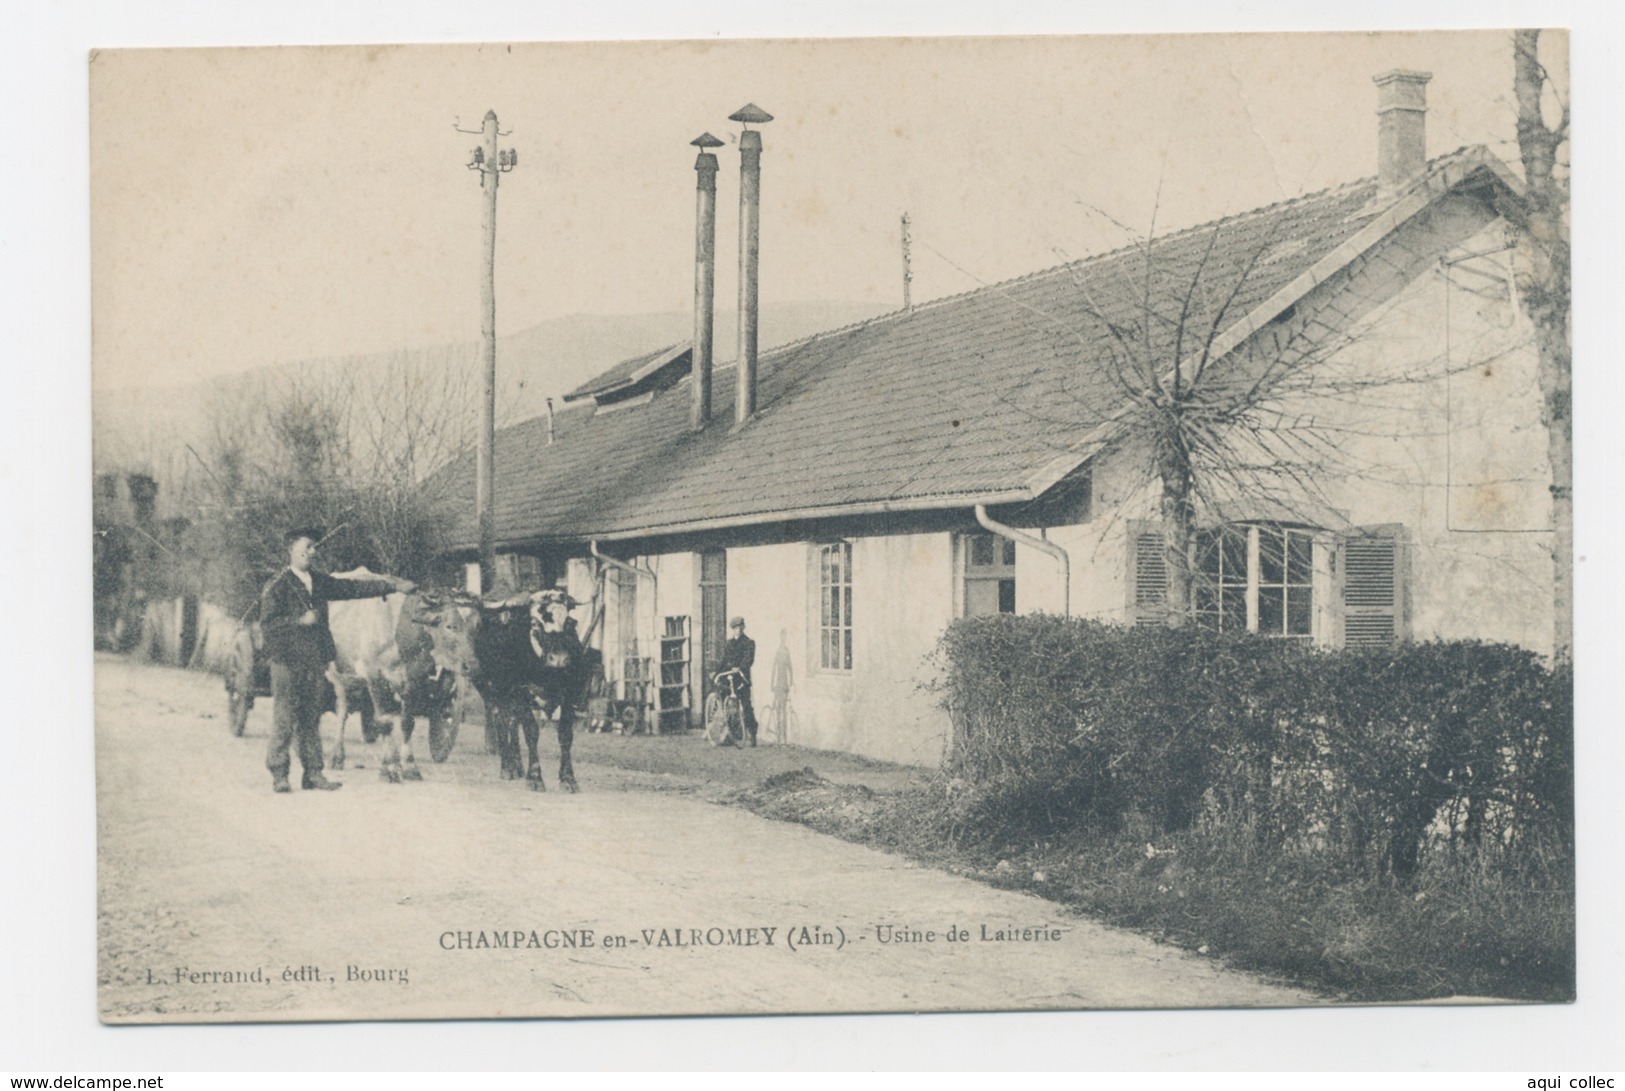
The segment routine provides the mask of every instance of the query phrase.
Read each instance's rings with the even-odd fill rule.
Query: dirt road
[[[342,791],[273,795],[263,762],[271,702],[259,701],[242,740],[228,735],[220,686],[213,677],[104,657],[96,665],[100,1008],[104,1022],[140,1022],[1294,1005],[1311,999],[1137,937],[1069,916],[1052,903],[982,885],[672,790],[669,780],[577,760],[582,794],[534,793],[497,777],[497,765],[470,730],[445,765],[424,764],[425,782],[390,786],[376,778],[377,748],[354,744]]]

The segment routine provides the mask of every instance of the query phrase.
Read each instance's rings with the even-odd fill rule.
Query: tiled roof
[[[618,363],[564,396],[565,403],[592,397],[599,398],[631,391],[658,370],[686,355],[689,342],[681,343],[638,356]]]
[[[720,366],[714,374],[714,418],[700,434],[688,429],[691,396],[687,380],[654,392],[652,398],[597,412],[591,403],[559,413],[551,447],[542,418],[505,429],[496,437],[495,521],[499,543],[636,536],[708,525],[740,524],[814,513],[954,506],[1032,498],[1034,481],[1120,406],[1112,375],[1122,340],[1149,342],[1154,359],[1168,358],[1173,348],[1174,315],[1199,267],[1202,286],[1185,327],[1210,325],[1228,295],[1223,324],[1239,321],[1352,239],[1379,214],[1371,179],[1192,228],[1157,240],[1149,248],[1129,247],[832,331],[764,353],[759,364],[758,416],[739,429],[733,427],[734,369]],[[454,548],[474,548],[473,457],[447,469],[440,482],[456,500]],[[571,396],[622,388],[671,349],[621,363]],[[1156,301],[1159,317],[1144,320],[1146,297]],[[1434,162],[1433,176],[1454,157]]]

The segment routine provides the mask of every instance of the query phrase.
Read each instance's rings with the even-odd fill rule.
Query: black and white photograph
[[[1443,29],[130,46],[113,41],[86,53],[89,451],[82,452],[94,778],[80,801],[94,822],[94,1011],[103,1027],[513,1020],[635,1024],[653,1017],[731,1017],[742,1034],[777,1017],[1206,1012],[1213,1021],[1360,1008],[1534,1012],[1586,1003],[1580,861],[1612,837],[1578,817],[1576,754],[1604,724],[1576,715],[1576,577],[1571,166],[1571,32],[1553,27]]]
[[[99,1004],[107,1022],[1286,1006],[1463,999],[1555,1003],[1575,998],[1567,50],[1563,31],[101,51],[90,57]]]

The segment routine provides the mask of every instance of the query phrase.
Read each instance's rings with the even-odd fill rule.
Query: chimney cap
[[[1394,69],[1372,77],[1378,89],[1378,114],[1396,110],[1426,111],[1426,87],[1433,75],[1428,72],[1399,69]]]
[[[748,103],[729,116],[729,120],[745,123],[753,123],[760,124],[772,121],[774,117],[753,103]]]
[[[1418,82],[1426,82],[1432,80],[1433,74],[1426,71],[1395,68],[1379,74],[1373,77],[1373,82],[1381,85],[1396,80],[1406,80]]]
[[[704,149],[719,147],[723,146],[724,142],[707,131],[703,133],[697,138],[691,141],[691,145]]]

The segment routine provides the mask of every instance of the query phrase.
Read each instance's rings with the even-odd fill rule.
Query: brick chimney
[[[740,136],[741,169],[739,259],[739,325],[736,404],[736,427],[743,424],[755,415],[757,402],[759,224],[760,220],[760,161],[762,146],[760,132],[748,129],[750,123],[763,124],[774,119],[751,102],[729,117],[747,126]]]
[[[693,399],[691,413],[691,427],[696,431],[704,428],[710,419],[712,408],[715,254],[715,198],[718,161],[710,149],[722,146],[722,141],[707,131],[690,143],[700,149],[694,168],[697,173],[697,204],[695,270],[694,325],[691,350]]]
[[[1378,200],[1391,197],[1424,172],[1427,162],[1425,133],[1426,85],[1433,75],[1427,72],[1396,69],[1374,77],[1378,90],[1379,146],[1378,171]]]

